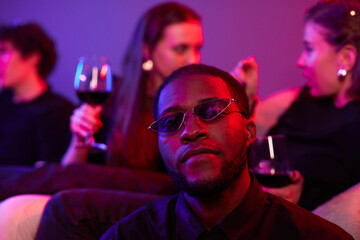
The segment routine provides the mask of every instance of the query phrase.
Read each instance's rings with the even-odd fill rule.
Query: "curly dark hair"
[[[38,65],[38,73],[44,80],[51,73],[54,68],[56,64],[57,58],[57,54],[54,41],[50,38],[41,26],[36,23],[24,23],[26,24],[14,25],[0,25],[0,41],[7,41],[14,45],[14,46],[21,54],[25,58],[30,55],[34,53],[39,53],[41,57],[40,61]]]

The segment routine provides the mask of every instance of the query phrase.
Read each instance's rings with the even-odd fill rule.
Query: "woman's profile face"
[[[342,84],[338,79],[337,73],[340,67],[338,60],[338,53],[335,46],[331,45],[325,40],[324,35],[327,30],[313,22],[311,21],[306,23],[304,30],[304,48],[298,60],[297,65],[299,67],[303,70],[303,74],[308,80],[308,85],[310,88],[310,94],[315,97],[328,96],[335,96],[341,91]]]
[[[163,36],[156,45],[152,52],[150,54],[150,58],[154,61],[154,66],[153,70],[155,74],[163,80],[175,70],[183,66],[195,63],[195,64],[200,63],[201,57],[201,53],[200,51],[203,44],[203,30],[201,24],[195,20],[190,22],[184,22],[172,24],[168,26],[164,29]]]

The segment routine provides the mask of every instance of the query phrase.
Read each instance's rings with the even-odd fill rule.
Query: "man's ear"
[[[250,119],[249,118],[246,122],[246,128],[247,132],[246,130],[247,138],[247,147],[249,147],[251,143],[253,143],[255,141],[256,137],[256,127],[254,121]]]
[[[342,67],[349,72],[350,71],[352,70],[356,62],[356,60],[357,54],[358,54],[355,46],[349,44],[344,46],[339,50],[338,55],[338,64]]]
[[[25,57],[26,61],[30,64],[28,65],[35,67],[33,68],[38,68],[38,66],[41,60],[41,56],[39,52],[35,52],[33,53],[32,53]]]

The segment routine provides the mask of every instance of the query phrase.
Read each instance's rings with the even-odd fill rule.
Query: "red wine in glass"
[[[284,135],[276,135],[272,136],[258,137],[255,142],[251,144],[250,151],[250,169],[254,174],[256,178],[262,186],[277,188],[283,187],[292,183],[292,181],[288,173],[290,172],[290,166],[288,157],[287,152],[286,139]]]
[[[103,104],[107,99],[110,94],[110,92],[99,92],[101,91],[96,92],[82,91],[77,91],[77,94],[79,98],[82,102],[86,102],[92,105],[96,105]]]
[[[92,105],[96,105],[103,104],[107,99],[112,89],[112,79],[111,68],[107,61],[105,57],[92,57],[88,58],[84,57],[80,57],[77,67],[74,82],[74,87],[78,96],[82,102],[85,102]],[[107,150],[107,146],[103,143],[99,143],[95,142],[92,135],[85,140],[85,144],[90,144],[93,148],[101,150]]]
[[[256,173],[254,174],[256,178],[261,185],[266,187],[277,188],[283,187],[292,183],[292,181],[287,173],[281,174],[273,174],[275,175],[267,174],[262,174]]]

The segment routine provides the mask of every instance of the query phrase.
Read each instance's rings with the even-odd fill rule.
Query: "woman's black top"
[[[308,87],[304,87],[301,91],[298,97],[290,107],[280,118],[278,124],[269,131],[268,135],[279,134],[286,134],[288,142],[288,152],[293,169],[299,170],[305,179],[303,193],[300,200],[299,205],[309,210],[311,210],[360,181],[360,101],[354,101],[341,108],[335,107],[332,98],[315,98],[310,95]]]

